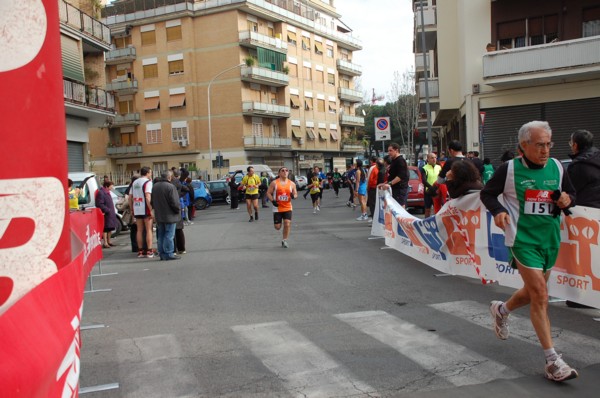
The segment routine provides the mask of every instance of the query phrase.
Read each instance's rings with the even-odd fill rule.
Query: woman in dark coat
[[[114,184],[110,181],[105,181],[100,189],[96,192],[96,205],[102,212],[104,216],[104,228],[103,232],[104,240],[103,247],[108,248],[115,246],[110,241],[112,231],[116,229],[118,220],[116,216],[114,204],[110,192],[110,190],[114,188]]]

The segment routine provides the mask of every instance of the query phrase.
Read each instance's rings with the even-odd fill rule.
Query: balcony
[[[363,93],[357,90],[347,88],[343,87],[339,87],[338,91],[339,97],[341,100],[345,101],[354,102],[354,103],[363,101]]]
[[[244,101],[242,105],[243,105],[242,113],[247,116],[263,117],[274,118],[286,118],[290,117],[290,107],[286,106],[264,103],[252,101]]]
[[[358,76],[362,75],[362,68],[361,66],[345,60],[341,59],[337,59],[336,63],[337,65],[337,70],[341,73],[347,75],[354,76]]]
[[[116,49],[111,50],[105,53],[105,61],[106,65],[113,65],[132,62],[136,59],[136,48],[132,46],[129,46],[124,48]]]
[[[600,78],[600,36],[591,37],[541,45],[504,50],[488,53],[483,56],[483,77],[486,84],[495,87],[512,87],[541,85],[572,81],[595,79]]]
[[[66,114],[80,117],[88,120],[91,127],[102,127],[108,118],[114,116],[115,112],[115,103],[113,95],[105,90],[87,85],[81,83],[63,79],[63,91],[65,103]]]
[[[435,49],[437,40],[437,27],[436,8],[435,6],[427,7],[427,6],[423,8],[424,30],[421,21],[421,9],[417,2],[414,8],[415,11],[414,15],[415,37],[414,36],[415,52],[418,53],[422,53],[421,31],[425,31],[426,51],[431,51]]]
[[[341,143],[341,149],[344,151],[359,152],[363,152],[365,149],[362,143],[359,141],[348,139],[347,140],[343,140]]]
[[[138,81],[135,79],[128,79],[120,81],[116,80],[106,85],[106,90],[115,92],[119,95],[126,95],[133,94],[137,93],[138,89]]]
[[[106,51],[110,49],[111,43],[110,30],[108,26],[93,18],[72,5],[63,0],[59,0],[58,3],[60,23],[67,27],[75,32],[80,33],[82,38],[84,38],[84,46],[87,44],[86,41],[102,51]]]
[[[284,41],[278,38],[275,38],[252,31],[248,30],[249,31],[243,31],[239,33],[239,39],[240,45],[250,48],[255,48],[260,47],[270,49],[279,52],[283,53],[287,53],[287,42]]]
[[[340,116],[340,125],[345,126],[357,126],[361,127],[364,126],[364,118],[362,117],[352,115],[342,114]]]
[[[252,83],[263,84],[276,87],[281,87],[289,85],[289,76],[282,72],[271,70],[266,68],[258,67],[243,67],[241,70],[241,80]]]
[[[425,68],[424,60],[423,57],[423,53],[416,53],[415,56],[415,71],[418,72],[424,72]],[[435,69],[431,62],[432,60],[429,53],[425,53],[425,57],[427,62],[427,68],[430,72],[431,71]]]
[[[430,101],[435,98],[435,101],[439,101],[439,82],[437,78],[428,78],[427,86],[428,88]],[[420,101],[425,101],[426,95],[426,87],[424,79],[419,79],[418,84],[418,93]]]
[[[115,116],[112,125],[114,127],[118,127],[138,125],[140,124],[140,113],[127,113],[125,114],[120,114]]]
[[[107,155],[120,155],[139,154],[143,153],[143,150],[142,145],[138,144],[139,145],[119,146],[107,147],[107,152],[106,150]]]
[[[270,138],[266,137],[244,136],[244,148],[270,148],[274,149],[285,148],[291,148],[292,142],[291,138]]]

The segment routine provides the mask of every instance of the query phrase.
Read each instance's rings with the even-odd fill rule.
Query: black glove
[[[432,185],[434,186],[430,186],[426,191],[427,195],[433,197],[437,196],[438,186],[436,185]]]
[[[561,209],[556,205],[553,210],[552,213],[553,217],[557,218],[560,214],[562,210],[567,217],[573,213],[567,208]],[[556,201],[560,198],[561,194],[561,190],[554,190],[551,195],[551,200]]]
[[[278,207],[278,205],[277,200],[273,200],[272,203],[274,207]]]

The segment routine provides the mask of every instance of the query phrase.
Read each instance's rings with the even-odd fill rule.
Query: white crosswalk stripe
[[[600,363],[600,341],[575,332],[563,329],[552,327],[552,333],[554,344],[558,351],[571,358],[575,358],[583,364],[588,365]],[[492,330],[492,321],[488,305],[472,301],[457,301],[452,302],[433,304],[429,306],[435,309],[460,318],[482,327]],[[533,344],[539,344],[534,330],[529,318],[512,313],[509,318],[510,335],[509,339],[516,339]]]
[[[263,363],[268,369],[279,377],[291,393],[299,397],[321,397],[366,395],[377,396],[374,389],[367,384],[353,378],[350,372],[301,334],[293,329],[285,322],[275,322],[260,324],[235,326],[231,328]]]
[[[434,374],[444,378],[456,386],[470,385],[484,383],[497,379],[509,379],[518,377],[522,375],[508,367],[476,353],[465,347],[428,332],[410,323],[382,311],[368,311],[362,312],[334,315],[339,319],[359,330],[388,345]]]

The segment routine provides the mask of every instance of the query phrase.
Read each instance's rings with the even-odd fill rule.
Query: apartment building
[[[440,0],[436,2],[424,2],[431,19],[431,30],[436,32],[427,55],[431,58],[433,82],[437,80],[439,105],[432,114],[433,126],[439,129],[442,150],[449,139],[459,139],[471,150],[477,150],[497,163],[502,151],[515,149],[518,129],[523,123],[533,120],[547,120],[553,128],[553,157],[566,158],[569,152],[568,142],[571,132],[577,129],[587,129],[600,136],[600,12],[600,0],[547,1],[535,0]],[[420,1],[414,1],[416,26]],[[423,58],[416,44],[415,59]]]
[[[115,117],[115,104],[113,94],[103,89],[106,79],[104,61],[104,53],[111,48],[110,29],[92,16],[93,9],[86,9],[89,13],[82,11],[90,2],[75,0],[58,0],[60,22],[61,44],[63,71],[63,81],[66,121],[66,132],[68,152],[68,171],[80,171],[89,170],[90,163],[89,150],[89,129],[105,126]]]
[[[120,0],[103,9],[103,20],[111,29],[113,48],[106,56],[108,88],[117,94],[117,114],[111,126],[95,137],[93,149],[94,158],[105,157],[106,171],[130,173],[145,165],[151,166],[157,172],[165,168],[187,166],[213,178],[225,174],[230,164],[267,164],[275,168],[286,166],[301,172],[315,165],[329,169],[342,166],[361,149],[348,139],[356,128],[364,125],[364,118],[355,115],[354,106],[362,100],[363,94],[354,89],[354,78],[361,75],[361,68],[352,62],[353,52],[361,49],[361,44],[341,21],[332,0],[299,1],[285,0],[238,0],[216,1],[169,0],[159,2]]]

